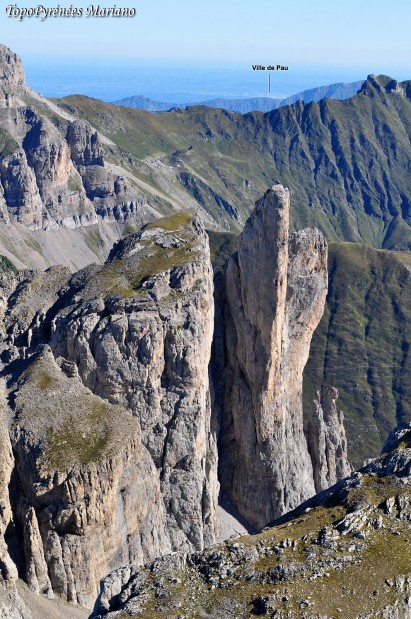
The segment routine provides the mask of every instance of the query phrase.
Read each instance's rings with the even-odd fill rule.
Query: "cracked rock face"
[[[0,45],[0,107],[8,107],[12,105],[13,101],[13,96],[15,92],[20,90],[25,84],[25,77],[20,58],[4,45]]]
[[[48,348],[30,363],[20,379],[15,397],[15,422],[12,428],[12,440],[16,457],[13,502],[15,517],[22,528],[25,578],[32,592],[61,597],[73,603],[89,605],[94,597],[99,580],[114,562],[123,563],[132,560],[140,563],[167,548],[167,537],[164,527],[164,513],[159,486],[151,459],[141,443],[138,424],[123,408],[111,406],[90,392],[77,377],[67,377],[59,367]]]
[[[175,550],[183,554],[212,545],[219,531],[216,512],[219,489],[217,469],[220,458],[220,477],[225,496],[254,527],[262,526],[314,493],[313,473],[302,427],[302,374],[312,333],[323,310],[326,287],[326,243],[319,231],[307,230],[288,236],[289,191],[277,185],[258,204],[241,237],[239,251],[217,278],[217,304],[213,297],[213,278],[208,241],[203,225],[183,212],[157,221],[116,243],[104,265],[91,265],[73,275],[64,267],[52,267],[45,272],[19,271],[1,277],[2,340],[0,351],[6,383],[4,433],[14,453],[6,467],[4,530],[8,529],[7,546],[32,592],[89,605],[96,595],[99,579],[114,568],[130,564],[137,566]],[[111,582],[106,598],[121,594],[128,567]],[[212,338],[216,351],[210,367]]]
[[[308,356],[311,336],[323,313],[327,286],[327,242],[319,230],[305,230],[289,236],[289,191],[277,184],[258,202],[240,237],[238,253],[230,259],[217,286],[217,304],[223,308],[217,316],[215,357],[217,401],[221,411],[220,472],[223,492],[246,520],[258,528],[296,506],[314,493],[313,472],[303,432],[302,405],[302,372]]]
[[[82,292],[73,294],[62,311],[53,318],[51,344],[56,357],[61,356],[76,363],[82,381],[95,393],[113,403],[127,407],[139,421],[143,441],[157,469],[167,513],[169,532],[173,548],[202,548],[214,539],[216,526],[215,512],[218,489],[216,470],[217,462],[215,431],[211,427],[211,414],[208,374],[214,315],[212,271],[206,234],[201,224],[196,222],[178,231],[160,227],[161,223],[148,225],[139,235],[118,243],[112,252],[105,267],[87,275]],[[106,300],[96,297],[96,284],[104,289],[111,289],[118,294]]]
[[[109,222],[133,220],[139,222],[146,216],[144,209],[146,202],[131,181],[107,169],[104,164],[104,150],[97,132],[85,120],[75,120],[68,122],[54,110],[51,119],[37,110],[38,94],[33,98],[33,94],[26,85],[24,73],[20,60],[7,47],[0,45],[0,211],[4,222],[19,223],[30,229],[74,228],[96,224],[99,216]],[[33,106],[27,104],[29,100]]]
[[[0,437],[3,456],[1,531],[2,535],[2,573],[10,584],[17,578],[16,564],[32,592],[90,606],[97,593],[99,580],[112,569],[128,563],[141,564],[176,549],[199,550],[213,542],[217,531],[216,509],[218,492],[216,440],[211,414],[208,374],[214,312],[212,271],[206,234],[202,225],[183,214],[145,227],[141,232],[118,243],[105,266],[93,265],[72,276],[67,268],[54,267],[45,272],[22,271],[1,277],[2,341],[0,353],[9,393],[4,397],[4,417]]]
[[[77,167],[83,166],[94,165],[104,166],[102,148],[97,134],[87,122],[79,120],[69,124],[67,132],[67,141],[71,149],[71,158]]]
[[[342,411],[337,409],[338,390],[333,387],[323,387],[313,402],[313,407],[307,428],[308,447],[313,466],[315,487],[317,494],[351,474],[352,468],[348,461],[347,444],[344,426],[344,416]]]

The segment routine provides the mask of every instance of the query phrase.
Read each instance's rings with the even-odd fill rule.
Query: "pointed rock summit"
[[[323,313],[327,287],[327,242],[320,231],[307,229],[289,236],[290,193],[288,189],[278,184],[272,187],[256,205],[240,237],[238,254],[231,257],[217,287],[217,293],[226,298],[216,303],[223,308],[216,329],[225,332],[216,340],[225,342],[225,359],[221,363],[224,351],[215,345],[215,363],[220,377],[217,392],[222,413],[220,476],[223,494],[252,526],[258,528],[296,506],[315,492],[312,466],[303,431],[302,392],[302,373],[308,356],[311,336]]]

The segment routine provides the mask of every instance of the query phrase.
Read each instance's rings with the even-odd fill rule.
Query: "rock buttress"
[[[217,531],[216,505],[218,496],[216,430],[212,425],[208,373],[214,313],[213,280],[207,236],[202,225],[183,214],[153,223],[117,244],[105,266],[92,265],[73,275],[66,268],[54,267],[45,272],[21,271],[0,277],[0,308],[2,312],[0,355],[7,384],[5,406],[12,430],[4,425],[4,483],[1,489],[7,509],[2,513],[1,534],[7,529],[9,546],[13,525],[20,533],[16,537],[18,569],[32,591],[87,605],[96,597],[99,579],[114,568],[130,563],[141,564],[176,549],[199,550],[213,542]],[[10,572],[8,579],[17,577],[17,571],[3,543],[2,573]]]
[[[56,357],[61,356],[75,363],[82,381],[94,393],[114,404],[124,406],[137,418],[141,428],[142,442],[148,450],[157,469],[168,522],[167,526],[173,549],[203,548],[214,540],[216,529],[216,507],[218,491],[215,429],[211,428],[211,410],[208,372],[214,319],[213,276],[209,255],[208,238],[202,225],[184,213],[143,227],[142,232],[116,244],[105,267],[80,274],[73,286],[74,291],[64,308],[53,319],[51,345]]]
[[[311,336],[323,313],[327,286],[327,242],[319,230],[304,230],[289,236],[289,216],[290,200],[288,190],[276,184],[257,204],[240,237],[238,254],[233,255],[217,279],[216,292],[218,306],[213,368],[217,405],[220,409],[220,478],[222,493],[254,527],[259,528],[297,505],[314,493],[313,471],[303,431],[302,392],[302,373],[308,356]]]

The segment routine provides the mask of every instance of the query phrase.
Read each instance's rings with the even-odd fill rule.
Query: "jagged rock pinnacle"
[[[20,58],[7,47],[3,45],[0,45],[0,107],[9,107],[11,98],[18,90],[25,86],[25,75]]]
[[[240,236],[238,253],[231,258],[226,267],[220,289],[226,298],[226,308],[221,318],[224,335],[227,353],[225,367],[218,370],[221,379],[218,389],[223,415],[221,439],[220,474],[223,492],[252,526],[258,528],[289,510],[314,493],[313,471],[303,432],[302,403],[302,373],[308,354],[311,336],[323,313],[327,286],[327,242],[319,230],[305,230],[289,236],[290,195],[288,189],[278,184],[267,191],[262,199],[258,201]]]

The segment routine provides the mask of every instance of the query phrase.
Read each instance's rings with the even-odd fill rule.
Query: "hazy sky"
[[[134,19],[92,18],[51,18],[42,23],[36,18],[26,18],[22,23],[5,15],[6,0],[1,0],[2,6],[0,21],[1,42],[7,44],[23,58],[48,55],[53,60],[57,55],[88,58],[95,57],[109,57],[145,63],[155,61],[193,65],[200,63],[211,66],[222,64],[280,63],[290,65],[325,65],[339,67],[354,67],[365,72],[385,72],[402,78],[411,78],[411,0],[254,0],[117,0],[117,6],[137,7],[137,15]],[[35,6],[35,2],[15,0],[18,7]],[[73,5],[86,8],[88,3],[73,0]],[[57,6],[58,2],[46,0],[44,6]],[[102,0],[101,6],[113,6],[106,0]],[[69,2],[62,1],[59,6],[70,6]]]

